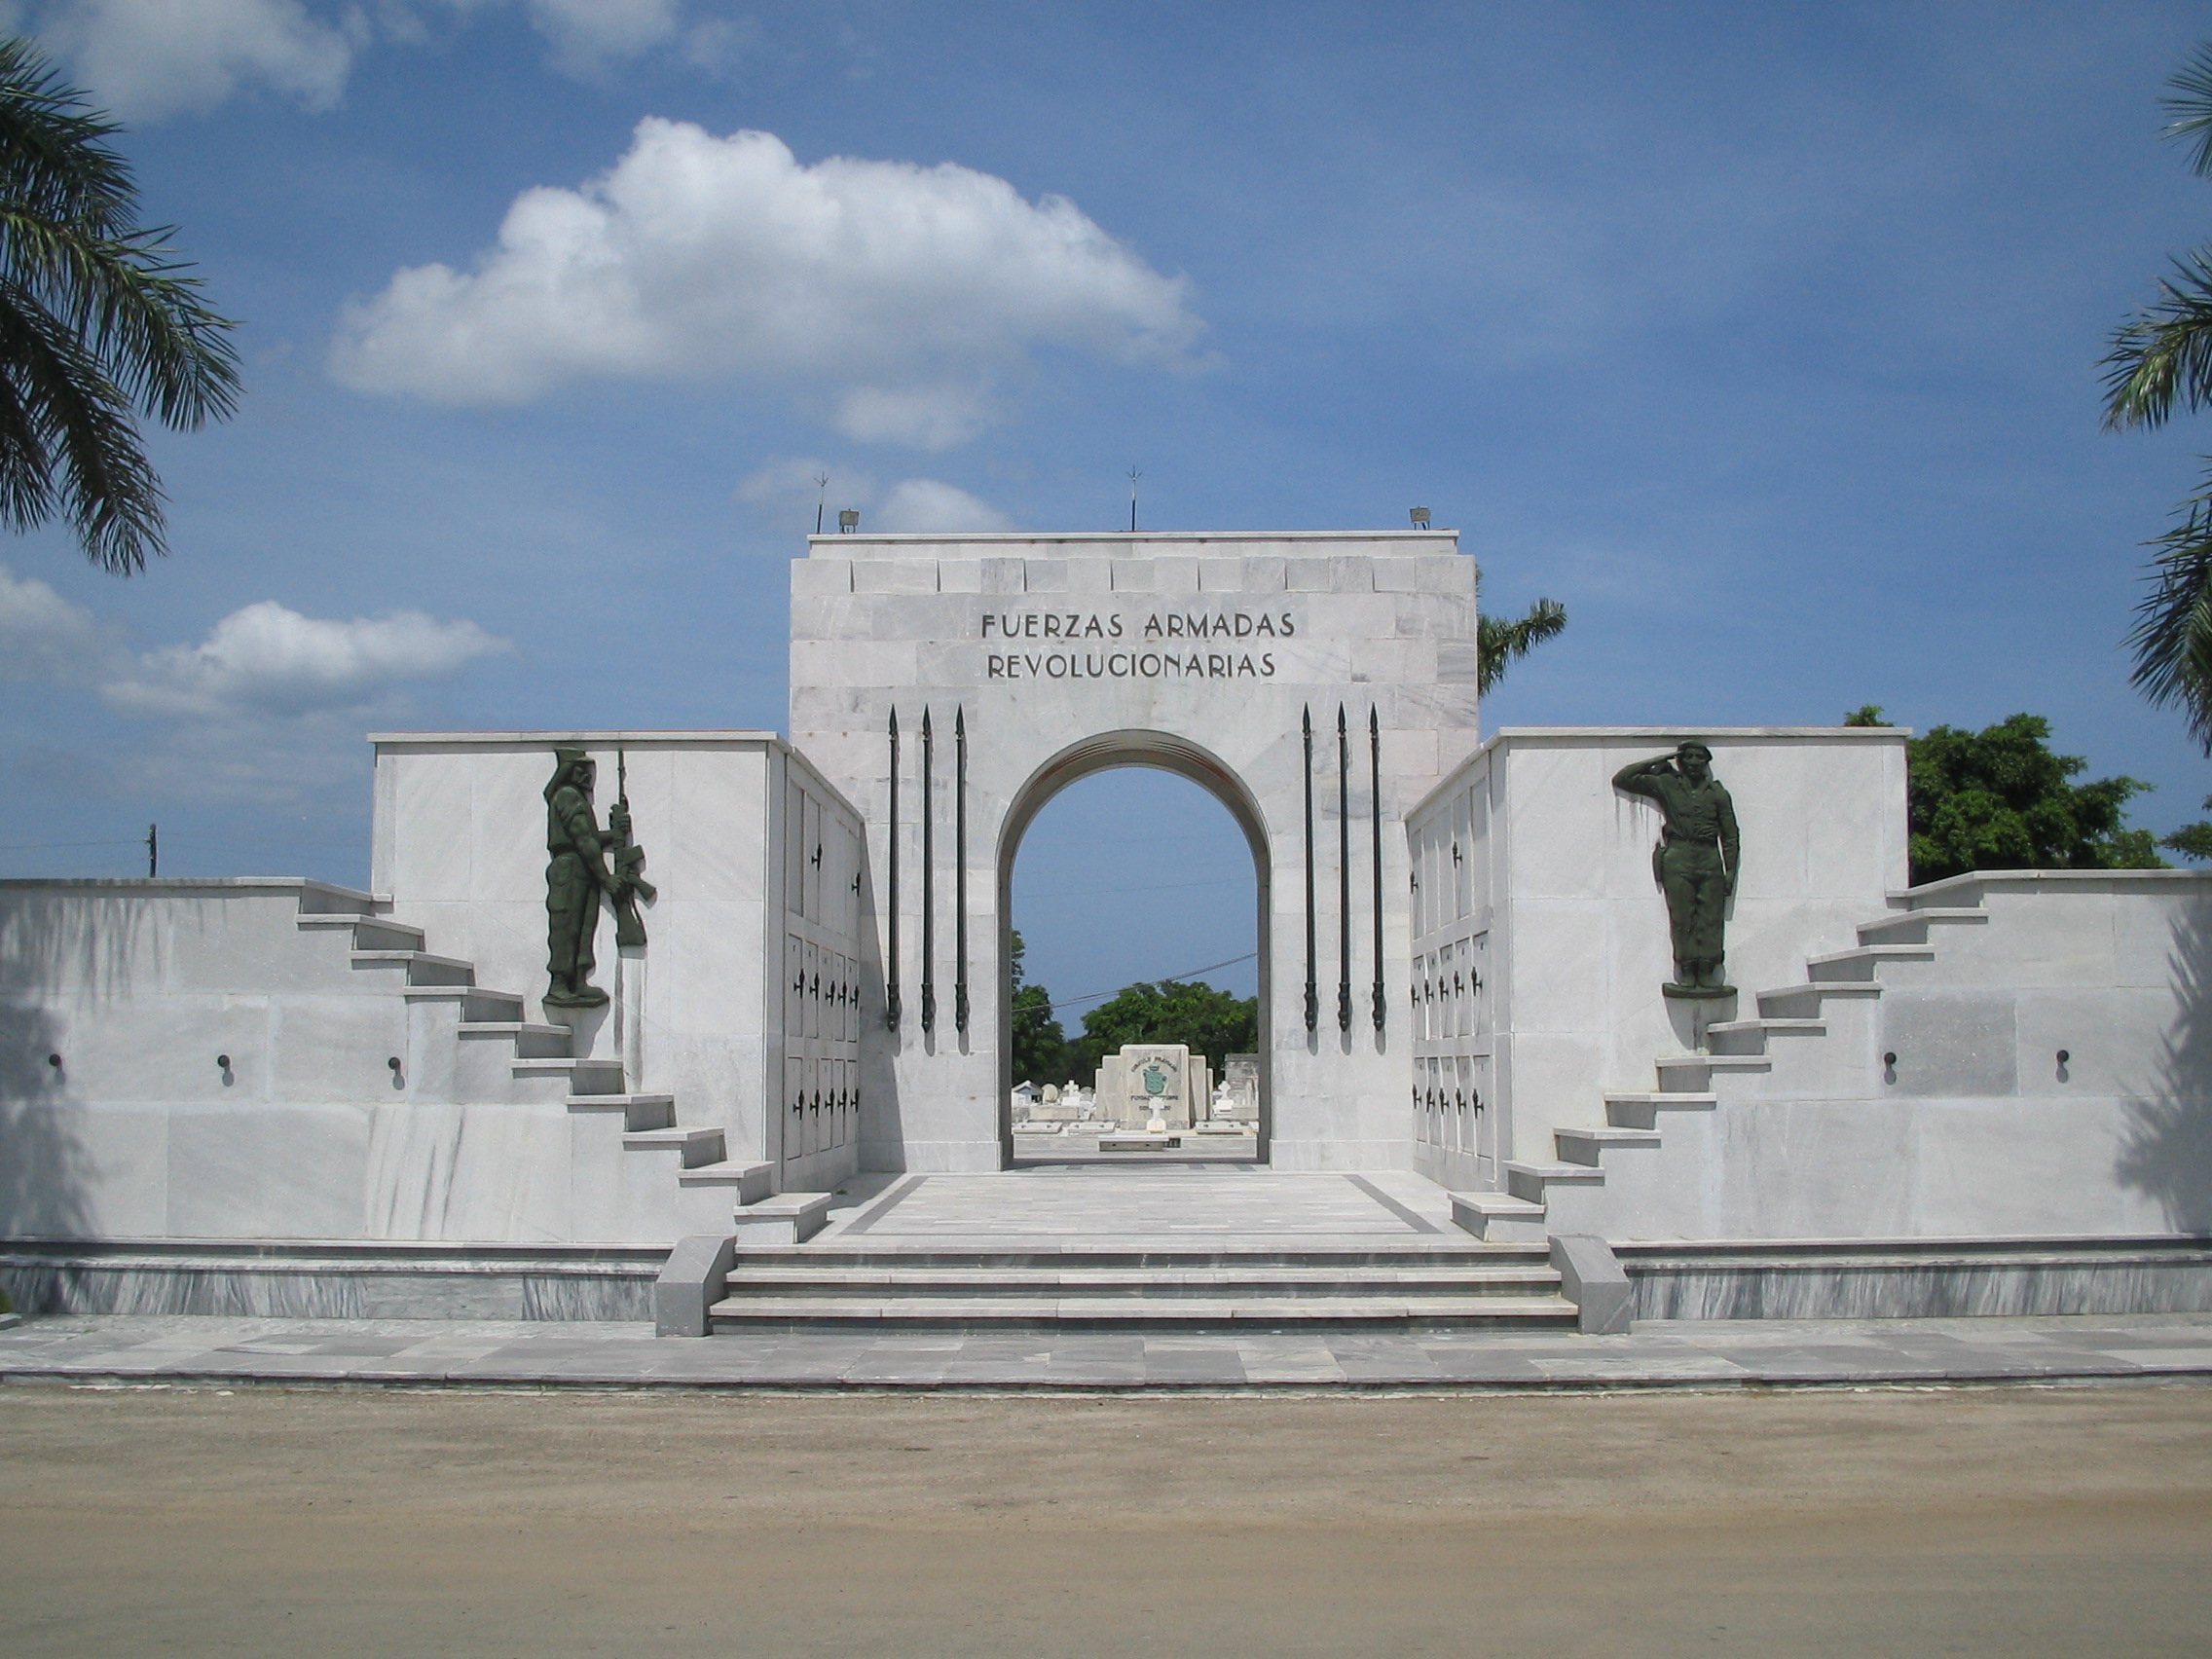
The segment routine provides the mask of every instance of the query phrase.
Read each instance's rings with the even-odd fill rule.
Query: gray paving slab
[[[0,1379],[15,1382],[194,1382],[575,1386],[1027,1387],[1119,1389],[1146,1387],[1613,1387],[1976,1382],[2212,1378],[2212,1313],[2110,1317],[1802,1322],[1643,1322],[1622,1337],[1581,1337],[1568,1332],[1115,1333],[786,1333],[659,1339],[646,1324],[240,1319],[204,1316],[68,1316],[28,1320],[0,1333]]]

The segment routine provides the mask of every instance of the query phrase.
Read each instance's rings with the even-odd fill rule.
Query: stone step
[[[1255,1294],[1345,1298],[1379,1294],[1423,1298],[1546,1295],[1556,1293],[1561,1275],[1545,1262],[1494,1268],[1352,1268],[1338,1272],[1299,1267],[1066,1269],[1043,1266],[1015,1269],[947,1266],[829,1266],[802,1263],[757,1264],[742,1254],[724,1282],[727,1295],[759,1297],[930,1294],[1025,1298],[1140,1296],[1193,1299]]]
[[[1530,1243],[1541,1249],[1545,1238],[1546,1205],[1501,1193],[1454,1193],[1450,1195],[1454,1223],[1464,1231],[1487,1241]]]
[[[415,949],[355,950],[351,959],[353,968],[376,970],[398,968],[404,970],[408,986],[467,986],[473,983],[473,964],[464,960],[445,957]]]
[[[526,998],[521,994],[488,989],[471,985],[442,986],[408,986],[400,992],[406,1002],[417,1003],[449,1001],[459,1004],[461,1022],[519,1022],[524,1018]]]
[[[459,1025],[458,1034],[462,1040],[511,1040],[517,1057],[539,1058],[567,1058],[572,1039],[571,1029],[564,1025],[539,1023],[521,1020],[464,1020]]]
[[[1760,1017],[1822,1017],[1825,1003],[1830,1000],[1868,1000],[1880,998],[1884,987],[1877,981],[1824,981],[1759,991],[1754,995]]]
[[[1563,1297],[1427,1298],[1382,1295],[1339,1298],[1255,1297],[1241,1301],[1224,1298],[978,1298],[955,1296],[870,1298],[775,1298],[726,1297],[710,1308],[710,1330],[718,1334],[749,1330],[845,1327],[950,1330],[1243,1330],[1414,1327],[1573,1328],[1580,1317],[1576,1306]]]
[[[1509,1195],[1533,1202],[1542,1202],[1545,1187],[1552,1184],[1574,1185],[1603,1185],[1604,1178],[1602,1168],[1578,1163],[1507,1161],[1502,1165]]]
[[[1200,1242],[1182,1236],[1163,1239],[1071,1238],[993,1244],[890,1241],[832,1235],[801,1247],[762,1245],[752,1239],[743,1240],[743,1260],[766,1266],[903,1267],[1080,1270],[1167,1268],[1190,1270],[1293,1268],[1345,1273],[1370,1268],[1546,1266],[1548,1255],[1542,1243],[1482,1241],[1451,1235],[1395,1238],[1386,1242],[1277,1241],[1257,1244],[1241,1239]]]
[[[1827,1027],[1818,1018],[1761,1018],[1714,1022],[1706,1028],[1705,1036],[1714,1055],[1763,1054],[1768,1043],[1776,1038],[1796,1036],[1811,1037],[1825,1036]]]
[[[1740,1055],[1686,1053],[1659,1056],[1655,1063],[1663,1092],[1703,1091],[1716,1073],[1758,1073],[1771,1071],[1773,1062],[1768,1055]],[[1671,1076],[1684,1081],[1671,1083]]]
[[[619,1060],[605,1058],[517,1058],[511,1062],[512,1075],[518,1078],[542,1077],[564,1077],[568,1079],[571,1095],[609,1095],[623,1092],[623,1067]]]
[[[736,1206],[731,1219],[741,1251],[759,1244],[801,1244],[813,1236],[827,1222],[835,1195],[830,1193],[784,1193]]]
[[[1877,978],[1879,966],[1885,962],[1934,962],[1936,952],[1925,945],[1903,944],[1876,944],[1812,958],[1808,964],[1809,977],[1815,980],[1852,980],[1868,981]]]
[[[349,933],[355,948],[365,950],[422,950],[425,937],[421,929],[386,919],[343,914],[314,914],[298,916],[295,924],[301,931],[327,932],[343,930]]]
[[[719,1127],[692,1127],[665,1126],[625,1132],[623,1142],[624,1150],[644,1152],[673,1152],[678,1155],[681,1167],[692,1167],[721,1161],[724,1154],[724,1133]]]
[[[1928,942],[1932,926],[1987,924],[1990,913],[1978,907],[1932,906],[1928,908],[1904,910],[1859,926],[1857,932],[1862,945]]]
[[[1604,1152],[1608,1148],[1658,1147],[1663,1135],[1648,1127],[1617,1127],[1603,1128],[1569,1128],[1554,1130],[1555,1149],[1563,1162],[1594,1167],[1602,1162]]]
[[[687,1188],[730,1187],[732,1201],[738,1205],[754,1205],[771,1196],[775,1165],[769,1162],[725,1159],[682,1169],[677,1176],[680,1186]]]
[[[1604,1095],[1608,1124],[1620,1128],[1652,1129],[1656,1127],[1658,1113],[1667,1110],[1714,1110],[1717,1105],[1717,1095],[1710,1091],[1608,1091]]]
[[[604,1094],[571,1094],[564,1103],[571,1113],[622,1112],[624,1119],[624,1133],[631,1133],[672,1127],[675,1122],[675,1097],[670,1093],[637,1093],[616,1092]]]

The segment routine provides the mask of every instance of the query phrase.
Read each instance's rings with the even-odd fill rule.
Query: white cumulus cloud
[[[920,532],[952,533],[1008,531],[1014,527],[1009,517],[977,497],[954,486],[937,480],[917,478],[901,482],[890,491],[876,513],[874,527],[887,532]]]
[[[337,102],[365,31],[359,11],[349,8],[333,21],[314,17],[300,0],[70,0],[46,14],[42,36],[101,105],[128,119],[142,120],[210,109],[243,87],[266,87],[311,109],[327,109]]]
[[[369,704],[400,682],[444,677],[476,658],[509,649],[508,644],[466,620],[442,621],[413,610],[344,621],[307,617],[274,601],[262,601],[224,616],[200,645],[171,646],[132,658],[101,685],[102,696],[121,712],[214,720],[305,714]]]
[[[680,8],[676,0],[528,0],[533,22],[553,48],[555,66],[571,75],[596,73],[611,59],[633,56],[675,38],[680,25]]]
[[[17,578],[7,567],[0,565],[0,678],[20,681],[67,681],[81,679],[94,670],[100,657],[113,646],[113,634],[87,609],[70,601],[37,578]]]
[[[940,480],[906,478],[881,494],[869,474],[811,458],[786,458],[772,461],[743,480],[734,492],[737,499],[758,508],[763,519],[777,526],[812,529],[817,504],[824,508],[824,531],[833,530],[838,509],[862,509],[865,529],[894,532],[944,533],[1008,531],[1015,528],[1010,516],[968,491]],[[827,492],[818,480],[829,478]]]
[[[1187,305],[1183,280],[1161,275],[1061,197],[1026,201],[1004,179],[964,167],[832,158],[806,166],[773,134],[749,130],[719,138],[693,125],[648,117],[610,171],[577,189],[533,188],[512,203],[494,246],[464,272],[440,263],[399,270],[382,293],[344,312],[331,351],[332,373],[356,389],[462,405],[521,404],[579,379],[767,380],[827,400],[836,425],[853,437],[939,450],[971,437],[1002,409],[1001,386],[1026,369],[1036,347],[1075,348],[1120,363],[1188,364],[1203,326]]]

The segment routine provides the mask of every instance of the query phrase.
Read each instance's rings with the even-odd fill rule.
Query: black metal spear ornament
[[[890,712],[888,723],[889,751],[888,896],[888,945],[886,967],[887,981],[885,1014],[887,1028],[896,1031],[901,1020],[900,955],[899,815],[900,735],[895,705]]]
[[[1309,704],[1303,710],[1305,863],[1304,871],[1306,960],[1304,1014],[1306,1025],[1309,1035],[1317,1030],[1318,1014],[1316,949],[1313,793],[1312,789],[1313,742]]]
[[[1383,964],[1382,864],[1382,804],[1379,712],[1371,704],[1370,717],[1372,857],[1374,974],[1372,992],[1372,1016],[1375,1029],[1380,1034],[1385,1029],[1386,1002]]]
[[[934,944],[934,737],[931,711],[926,703],[922,722],[922,805],[921,809],[923,876],[921,997],[921,1020],[924,1032],[933,1032],[936,1014]]]
[[[955,1026],[964,1036],[969,1029],[970,1006],[968,972],[968,938],[965,790],[967,775],[967,742],[963,705],[956,708],[956,778],[955,804],[956,863],[955,868],[956,898]]]
[[[1349,750],[1346,707],[1340,702],[1339,718],[1340,829],[1340,982],[1338,1004],[1338,1020],[1341,1032],[1348,1034],[1352,1018],[1350,920],[1349,905],[1349,830],[1348,787]]]

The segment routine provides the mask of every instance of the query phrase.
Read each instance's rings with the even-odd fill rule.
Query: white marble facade
[[[1450,532],[818,537],[793,569],[792,739],[865,817],[876,907],[871,983],[901,990],[902,1025],[866,1058],[865,1163],[914,1169],[997,1168],[1008,1153],[1003,939],[1006,884],[1026,824],[1060,787],[1108,765],[1144,763],[1179,771],[1214,791],[1245,829],[1260,871],[1262,1145],[1282,1168],[1402,1167],[1408,1160],[1402,1104],[1412,1072],[1403,1006],[1389,1003],[1381,1031],[1372,1016],[1375,978],[1399,983],[1409,947],[1403,813],[1476,747],[1475,570]],[[1306,1021],[1304,719],[1311,714],[1317,1018]],[[896,711],[900,726],[898,954],[890,954],[891,799],[888,724]],[[932,718],[930,903],[936,926],[924,930],[921,721]],[[1350,752],[1348,910],[1343,903],[1337,744],[1341,710]],[[955,717],[967,731],[966,842],[955,847]],[[1382,956],[1377,956],[1373,830],[1381,816]],[[967,957],[958,959],[955,891],[965,868]],[[969,1025],[954,1018],[954,985],[969,984]],[[921,1017],[925,968],[936,987],[935,1020]],[[1381,801],[1375,799],[1370,716],[1379,734]],[[1349,932],[1351,975],[1341,977],[1343,929]]]
[[[1448,532],[1324,535],[822,536],[793,566],[791,732],[454,732],[378,736],[372,894],[295,880],[0,883],[0,1235],[646,1242],[725,1227],[738,1199],[830,1188],[856,1170],[996,1169],[1013,1155],[1003,943],[1012,866],[1027,824],[1060,787],[1113,764],[1164,766],[1212,789],[1248,833],[1260,877],[1260,1051],[1229,1061],[1234,1112],[1278,1169],[1414,1169],[1493,1203],[1485,1222],[1650,1239],[2177,1232],[2212,1230],[2211,874],[1995,875],[1906,895],[1903,732],[1831,727],[1508,729],[1477,743],[1474,568]],[[644,951],[618,954],[604,917],[597,977],[610,1008],[555,1023],[545,1018],[544,783],[559,745],[595,756],[603,821],[621,767],[654,902]],[[1666,906],[1650,873],[1657,811],[1610,786],[1615,771],[1689,737],[1706,740],[1743,826],[1743,869],[1727,934],[1734,1005],[1669,1002]],[[1180,1077],[1176,1127],[1217,1113],[1197,1060]],[[1102,1072],[1094,1115],[1126,1120],[1128,1090]],[[1307,781],[1312,785],[1312,957],[1305,883]],[[1350,782],[1338,797],[1340,708]]]
[[[857,1093],[860,1012],[856,995],[863,899],[857,820],[810,766],[773,732],[378,734],[373,882],[393,919],[423,927],[430,950],[470,960],[482,984],[528,992],[535,1018],[546,984],[545,785],[557,746],[582,747],[598,763],[597,810],[603,824],[625,774],[636,840],[659,896],[643,910],[649,938],[642,952],[617,952],[611,914],[601,914],[596,980],[611,997],[607,1010],[560,1016],[579,1032],[579,1052],[622,1061],[630,1089],[673,1092],[682,1123],[722,1128],[729,1156],[777,1164],[777,1185],[794,1191],[835,1181],[857,1166],[857,1108],[826,1113],[815,1097]]]
[[[1746,1008],[1751,992],[1802,980],[1806,956],[1853,942],[1853,927],[1877,915],[1907,879],[1903,731],[1890,728],[1505,728],[1413,811],[1409,829],[1416,886],[1413,992],[1418,1052],[1417,1163],[1452,1186],[1495,1187],[1501,1160],[1549,1158],[1554,1129],[1601,1123],[1604,1089],[1648,1088],[1655,1056],[1700,1046],[1700,1021],[1735,1017],[1739,1004],[1668,1000],[1659,988],[1672,975],[1667,907],[1651,868],[1660,817],[1655,804],[1612,788],[1616,771],[1696,737],[1714,751],[1714,774],[1731,793],[1742,832],[1743,870],[1727,917],[1727,972]]]

